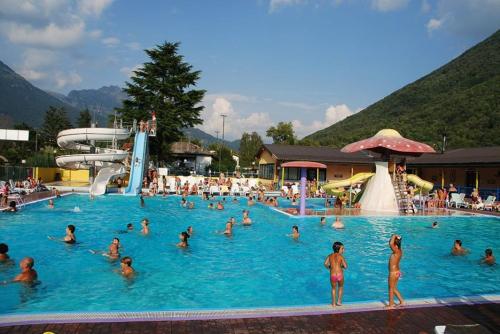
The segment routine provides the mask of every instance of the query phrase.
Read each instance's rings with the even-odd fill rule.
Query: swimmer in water
[[[460,240],[455,240],[454,245],[451,251],[451,254],[455,256],[462,256],[468,254],[469,252],[468,250],[462,247],[462,241]]]
[[[3,211],[8,212],[16,212],[18,211],[17,206],[15,201],[10,201],[8,208]]]
[[[397,235],[392,235],[390,240],[389,245],[392,251],[389,261],[389,267],[388,265],[389,273],[388,279],[389,295],[389,303],[386,308],[395,308],[394,295],[399,299],[399,303],[397,306],[404,306],[404,301],[397,287],[398,282],[401,276],[400,266],[400,262],[403,254],[401,247],[402,236]]]
[[[19,265],[21,269],[21,273],[14,278],[12,282],[25,282],[30,283],[36,280],[37,280],[37,273],[35,269],[33,269],[35,263],[33,258],[29,257],[24,257],[21,261]]]
[[[232,225],[231,221],[228,220],[226,224],[225,229],[223,233],[223,234],[227,236],[231,236],[232,234]]]
[[[190,237],[191,237],[194,231],[193,230],[192,226],[188,226],[186,230],[186,231]]]
[[[76,238],[74,234],[75,230],[75,226],[71,224],[67,226],[66,230],[66,234],[64,238],[60,239],[58,239],[54,237],[49,236],[48,239],[53,240],[60,241],[64,242],[68,244],[75,244],[76,242]]]
[[[321,217],[320,220],[320,224],[322,225],[326,225],[326,217]]]
[[[142,230],[141,228],[141,233],[144,235],[148,235],[150,231],[149,226],[149,220],[146,218],[144,218],[141,222]]]
[[[236,223],[236,221],[234,217],[230,217],[229,221],[232,225],[233,227]]]
[[[177,247],[184,248],[188,247],[188,238],[190,237],[188,233],[187,232],[183,232],[179,235],[179,239],[181,240],[177,245]]]
[[[7,254],[9,250],[8,245],[4,243],[0,243],[0,262],[5,262],[9,260],[10,258],[8,254]]]
[[[232,201],[234,203],[238,203],[238,201],[237,197],[234,197]]]
[[[216,209],[219,210],[224,210],[224,206],[223,206],[222,202],[219,201],[217,204],[217,205]]]
[[[255,203],[255,201],[253,197],[252,196],[248,196],[248,198],[247,205],[249,206],[253,206]]]
[[[295,224],[292,228],[292,234],[288,234],[287,236],[291,237],[296,240],[298,240],[300,236],[299,229],[298,231],[298,226],[296,225]]]
[[[54,202],[53,199],[49,199],[48,202],[48,208],[52,209],[56,206],[54,206]]]
[[[493,257],[493,253],[492,249],[489,248],[485,250],[485,255],[481,261],[481,263],[487,264],[491,266],[492,265],[494,265],[496,260],[494,256]]]
[[[332,246],[333,252],[326,257],[324,264],[325,267],[330,270],[331,293],[332,299],[332,305],[334,308],[342,305],[342,301],[344,284],[344,277],[343,270],[347,268],[347,264],[343,256],[344,250],[344,245],[340,242],[336,241]],[[337,295],[337,286],[338,288],[338,298]]]
[[[184,198],[182,198],[181,201],[181,207],[187,207],[187,200]]]
[[[436,221],[432,223],[432,227],[430,228],[438,228],[438,221],[437,223]]]
[[[335,221],[332,225],[333,228],[338,229],[343,229],[344,227],[344,225],[338,216],[337,216]]]
[[[213,203],[210,203],[208,206],[209,209],[214,209],[214,207]]]
[[[122,258],[120,263],[121,269],[121,274],[126,277],[131,277],[135,272],[133,268],[132,267],[132,258],[128,256],[126,256]]]
[[[145,206],[145,202],[143,197],[141,193],[140,198],[140,207],[144,207]]]
[[[195,203],[193,202],[188,202],[188,209],[194,209],[195,207]]]

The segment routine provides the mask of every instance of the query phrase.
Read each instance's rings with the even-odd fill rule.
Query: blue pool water
[[[15,265],[0,264],[0,280],[10,279],[18,273],[18,261],[25,256],[34,256],[41,283],[33,287],[17,284],[0,285],[0,314],[77,311],[205,309],[313,305],[330,303],[329,273],[323,266],[324,258],[331,250],[332,242],[339,240],[345,244],[345,257],[349,267],[345,272],[345,303],[387,299],[387,262],[390,252],[387,243],[391,233],[403,234],[402,279],[398,287],[405,298],[464,296],[499,293],[500,278],[498,266],[479,265],[478,261],[488,246],[498,253],[500,249],[500,220],[493,217],[344,217],[345,230],[337,231],[328,226],[320,226],[318,217],[292,218],[259,204],[249,208],[254,223],[251,227],[235,226],[232,239],[216,234],[215,230],[223,230],[226,219],[233,215],[241,222],[241,211],[247,208],[244,198],[239,204],[227,203],[224,211],[207,210],[207,203],[198,198],[192,198],[197,207],[193,210],[180,208],[180,197],[146,198],[146,208],[140,208],[137,197],[105,196],[91,201],[86,196],[74,195],[56,200],[56,209],[48,209],[45,202],[29,206],[16,214],[0,213],[0,241],[10,245],[10,256],[16,261]],[[106,249],[114,236],[120,237],[123,247],[122,256],[132,256],[138,275],[132,280],[125,279],[115,272],[120,266],[102,256],[89,253],[89,249]],[[77,245],[68,245],[47,239],[47,235],[63,237],[66,224],[76,224]],[[142,217],[150,218],[151,235],[144,237],[137,232],[118,234],[131,221],[138,231]],[[187,250],[177,248],[178,236],[190,224],[196,230]],[[453,241],[460,237],[471,254],[462,258],[449,255]],[[300,227],[301,239],[297,242],[285,236],[296,223]],[[440,223],[440,229],[427,228],[436,218]],[[82,212],[72,212],[76,205]]]

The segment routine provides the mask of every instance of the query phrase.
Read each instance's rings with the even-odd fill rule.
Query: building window
[[[260,164],[259,167],[259,178],[266,179],[274,179],[274,170],[275,164]]]
[[[288,168],[285,168],[285,180],[293,181],[301,179],[300,178],[300,168],[292,167]]]

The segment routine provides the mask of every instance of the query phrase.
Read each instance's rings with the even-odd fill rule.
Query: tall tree
[[[79,116],[77,122],[77,126],[81,128],[91,127],[91,122],[92,121],[90,111],[87,109],[80,111]]]
[[[220,143],[214,143],[210,145],[209,144],[208,149],[215,152],[215,155],[209,168],[211,169],[212,173],[218,171],[225,173],[229,172],[233,172],[235,169],[236,163],[232,157],[234,152],[226,146]],[[218,163],[220,159],[220,164]],[[219,168],[220,165],[220,170]]]
[[[277,126],[273,126],[269,128],[266,132],[266,136],[273,138],[273,143],[278,144],[285,144],[294,145],[296,141],[295,132],[294,134],[293,126],[291,122],[279,122]]]
[[[255,156],[263,143],[262,139],[258,133],[252,132],[251,134],[244,132],[241,137],[239,149],[240,157],[240,163],[241,167],[251,167],[253,162],[255,161]]]
[[[65,110],[63,107],[55,108],[57,107],[50,106],[46,113],[45,112],[44,121],[41,130],[41,139],[44,145],[55,147],[57,146],[57,136],[60,131],[67,129],[72,128],[71,123]]]
[[[130,122],[134,120],[146,120],[151,118],[151,112],[155,111],[157,122],[157,136],[151,143],[150,152],[157,155],[158,161],[166,158],[171,143],[177,141],[182,135],[182,128],[192,127],[203,122],[199,115],[203,108],[200,103],[206,91],[193,89],[200,77],[200,71],[193,71],[192,66],[183,61],[183,56],[178,54],[179,43],[170,43],[166,42],[144,52],[151,58],[149,62],[144,63],[142,67],[134,72],[131,82],[127,82],[124,91],[130,98],[123,101],[123,107],[117,110],[124,120]]]

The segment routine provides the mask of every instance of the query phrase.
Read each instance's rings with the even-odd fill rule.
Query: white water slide
[[[58,135],[57,143],[61,148],[65,149],[81,151],[82,153],[60,156],[56,158],[56,164],[60,167],[70,169],[89,169],[93,164],[100,169],[91,186],[90,191],[91,195],[103,195],[106,191],[106,186],[112,177],[118,175],[125,174],[126,171],[123,162],[129,155],[127,151],[109,148],[105,148],[93,147],[87,143],[91,141],[115,141],[127,139],[130,135],[130,131],[126,129],[102,128],[78,128],[61,131]]]

